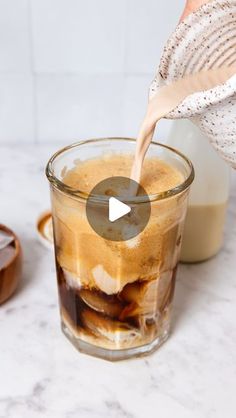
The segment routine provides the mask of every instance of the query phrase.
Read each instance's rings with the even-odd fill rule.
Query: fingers
[[[204,4],[205,4],[211,1],[212,0],[187,0],[185,8],[183,13],[180,19],[181,22],[184,18],[185,18],[191,13],[195,11]]]

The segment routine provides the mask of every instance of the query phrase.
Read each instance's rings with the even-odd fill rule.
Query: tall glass
[[[45,171],[50,182],[54,233],[54,240],[62,329],[71,342],[82,352],[110,360],[118,360],[146,354],[158,348],[169,336],[171,307],[174,291],[177,267],[180,253],[183,229],[186,212],[189,189],[194,177],[194,172],[191,162],[179,152],[162,144],[152,143],[149,148],[147,157],[158,157],[179,170],[183,174],[183,183],[170,190],[150,195],[151,213],[147,226],[138,236],[130,240],[117,242],[106,240],[93,231],[86,217],[86,202],[89,196],[83,190],[75,189],[63,183],[63,178],[65,171],[74,167],[78,160],[83,161],[92,158],[102,158],[109,153],[134,155],[136,140],[121,138],[106,138],[79,142],[57,152],[50,160]],[[134,196],[133,205],[142,205]]]

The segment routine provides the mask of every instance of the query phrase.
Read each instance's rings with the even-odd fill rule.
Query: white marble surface
[[[78,353],[60,331],[56,284],[53,255],[37,242],[34,227],[38,214],[49,206],[48,186],[44,174],[45,163],[53,151],[57,149],[56,143],[53,148],[48,146],[0,147],[0,220],[15,230],[22,241],[24,253],[24,274],[20,287],[13,298],[0,307],[0,418],[105,418],[141,418],[145,417],[178,418],[234,418],[236,414],[236,321],[236,227],[235,216],[236,194],[236,175],[233,180],[226,232],[226,241],[223,251],[215,258],[208,262],[193,266],[180,266],[174,308],[172,336],[159,351],[149,357],[114,364]]]

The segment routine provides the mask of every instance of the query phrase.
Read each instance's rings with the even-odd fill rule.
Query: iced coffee
[[[132,239],[117,241],[105,239],[92,229],[86,216],[86,198],[95,184],[109,177],[118,176],[129,177],[133,161],[133,153],[135,141],[118,139],[113,141],[101,140],[93,144],[82,143],[63,151],[52,158],[48,165],[47,172],[51,185],[51,190],[56,261],[60,306],[63,330],[78,349],[87,353],[114,360],[147,353],[159,346],[169,335],[171,305],[173,297],[189,189],[193,176],[191,164],[181,155],[166,147],[152,144],[143,165],[141,184],[149,195],[151,204],[151,216],[145,229]]]

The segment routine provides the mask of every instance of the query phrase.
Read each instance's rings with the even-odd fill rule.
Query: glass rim
[[[136,138],[120,137],[103,137],[99,138],[95,138],[82,140],[73,143],[60,149],[52,155],[47,164],[45,172],[48,179],[51,184],[63,193],[68,195],[72,198],[85,200],[92,196],[88,193],[65,184],[55,175],[53,169],[53,165],[57,158],[64,153],[70,150],[86,144],[96,143],[109,141],[111,142],[120,141],[124,141],[136,143]],[[170,189],[157,193],[153,193],[148,195],[148,199],[151,202],[163,200],[179,194],[185,191],[192,183],[194,179],[195,175],[194,168],[192,163],[184,154],[172,147],[168,145],[157,142],[152,141],[150,145],[158,146],[172,152],[182,158],[188,166],[190,171],[189,175],[183,182],[176,186]],[[127,199],[127,202],[136,204],[139,203],[147,203],[147,198],[144,196],[136,196],[131,199]],[[104,196],[100,195],[94,195],[93,198],[100,200],[104,200]]]

